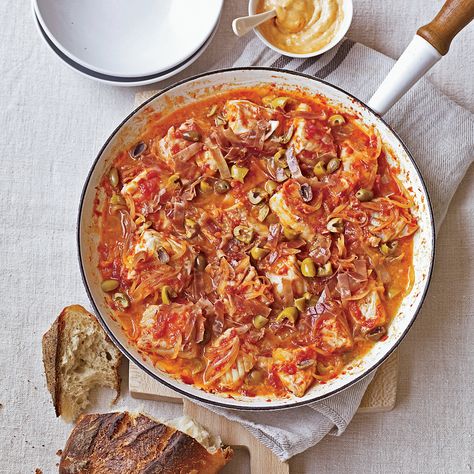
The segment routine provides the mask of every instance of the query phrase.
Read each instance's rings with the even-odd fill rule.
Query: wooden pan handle
[[[427,41],[443,56],[448,52],[451,42],[458,33],[474,19],[474,0],[447,0],[435,18],[429,23],[419,28],[417,34]]]

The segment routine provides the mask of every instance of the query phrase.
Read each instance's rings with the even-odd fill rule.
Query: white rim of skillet
[[[138,106],[118,125],[105,142],[94,160],[84,183],[80,199],[76,227],[76,244],[79,268],[84,286],[90,302],[101,325],[114,343],[128,359],[150,376],[172,390],[187,398],[200,401],[206,404],[239,411],[274,411],[291,409],[327,399],[346,390],[372,373],[397,349],[406,336],[416,319],[426,298],[430,285],[433,272],[436,251],[434,219],[431,201],[423,176],[407,146],[393,128],[378,114],[362,101],[343,89],[322,79],[301,72],[274,68],[250,66],[250,67],[225,68],[190,76],[171,85],[158,92]],[[342,386],[324,395],[316,396],[310,400],[292,402],[286,405],[254,406],[237,406],[227,403],[225,399],[221,401],[208,399],[205,392],[199,395],[191,393],[170,383],[154,371],[150,370],[141,360],[133,355],[116,337],[114,331],[109,326],[96,304],[87,280],[83,262],[81,243],[81,224],[84,201],[91,177],[106,148],[111,140],[119,133],[124,124],[152,101],[176,87],[200,78],[236,70],[246,70],[250,71],[271,70],[291,75],[304,77],[329,86],[341,92],[349,97],[371,113],[386,126],[396,138],[412,164],[419,179],[427,202],[427,211],[430,217],[432,233],[430,262],[425,285],[418,303],[407,326],[386,354],[356,377]]]
[[[90,70],[76,63],[71,59],[60,51],[51,40],[43,29],[33,8],[33,12],[35,19],[35,24],[41,37],[48,47],[71,69],[78,73],[82,76],[96,81],[102,83],[122,87],[130,87],[147,85],[159,82],[169,78],[179,73],[185,69],[198,59],[202,55],[209,45],[217,32],[218,23],[206,41],[192,56],[182,63],[161,73],[155,75],[132,78],[125,78],[117,76],[110,76]]]
[[[194,49],[190,50],[188,56],[178,58],[176,61],[158,69],[149,71],[145,74],[119,73],[101,68],[88,63],[82,60],[67,50],[56,38],[52,33],[45,22],[38,4],[38,0],[32,0],[32,7],[38,22],[44,33],[52,44],[65,56],[71,61],[77,65],[76,69],[80,66],[81,68],[112,78],[130,78],[136,80],[139,78],[151,77],[178,67],[186,62],[196,54],[196,52],[201,51],[204,46],[215,31],[219,23],[223,8],[224,0],[216,0],[220,4],[215,10],[215,17],[207,36],[203,37],[201,41],[196,44]],[[142,82],[141,85],[146,84]]]

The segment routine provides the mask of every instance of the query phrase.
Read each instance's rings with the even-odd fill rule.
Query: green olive
[[[254,232],[252,228],[246,226],[240,225],[236,226],[233,230],[233,234],[236,239],[246,244],[250,243],[253,239],[254,235]]]
[[[259,385],[263,382],[264,378],[264,375],[262,371],[255,369],[251,371],[247,377],[250,384],[255,385]]]
[[[171,298],[172,298],[176,297],[176,293],[174,291],[170,286],[166,285],[162,287],[161,294],[162,303],[165,304],[170,304],[171,302]]]
[[[269,195],[273,195],[273,194],[276,190],[278,186],[279,185],[275,182],[271,180],[269,180],[265,182],[264,189],[267,193]]]
[[[195,263],[195,268],[199,271],[204,271],[207,265],[207,260],[204,254],[201,253],[196,256]]]
[[[295,299],[294,301],[294,305],[300,312],[304,312],[306,309],[308,303],[308,299],[304,296],[303,297]]]
[[[287,162],[285,153],[286,153],[285,149],[281,148],[275,153],[273,158],[274,160],[275,165],[279,168],[288,168],[288,164]]]
[[[391,299],[395,298],[399,293],[400,295],[401,290],[393,288],[390,288],[387,293],[388,298]]]
[[[332,158],[328,163],[326,167],[327,173],[333,173],[338,170],[341,164],[341,161],[337,158]]]
[[[245,167],[240,167],[234,164],[231,168],[231,177],[236,180],[242,183],[244,182],[244,178],[245,178],[249,171],[249,169]]]
[[[380,246],[380,251],[384,256],[388,256],[392,254],[396,249],[398,246],[398,242],[396,241],[392,241],[390,242],[382,243]]]
[[[281,322],[285,320],[286,319],[293,323],[294,324],[295,323],[297,319],[299,314],[297,308],[295,307],[285,307],[280,313],[277,317],[276,320],[277,322]]]
[[[114,187],[116,187],[119,183],[119,177],[118,170],[115,168],[111,168],[108,175],[110,184]]]
[[[257,246],[256,246],[252,248],[250,252],[251,257],[256,261],[257,261],[263,258],[267,255],[268,255],[270,251],[267,249],[262,248]]]
[[[303,260],[301,264],[301,273],[306,277],[314,277],[316,274],[316,267],[314,261],[310,258],[308,257]]]
[[[206,180],[202,180],[200,183],[200,191],[205,194],[209,193],[212,191],[212,187]]]
[[[185,220],[186,237],[189,239],[194,237],[198,234],[199,228],[199,224],[194,221],[193,219],[187,218]]]
[[[342,115],[336,114],[337,115],[332,115],[328,120],[330,126],[337,126],[341,125],[345,123],[345,119]]]
[[[266,192],[260,188],[254,188],[249,191],[247,195],[250,203],[256,205],[262,202],[267,196]]]
[[[288,227],[284,227],[283,230],[284,237],[288,240],[294,240],[297,236],[298,238],[299,233],[295,231]]]
[[[318,177],[321,177],[326,175],[326,170],[325,165],[323,161],[319,161],[314,167],[313,169],[313,173]]]
[[[167,185],[171,187],[175,187],[180,185],[180,175],[178,174],[174,174],[170,176],[167,181]]]
[[[116,304],[117,305],[123,309],[125,309],[130,306],[128,305],[130,304],[129,300],[125,294],[120,292],[114,294],[112,298],[113,300]]]
[[[215,104],[211,106],[207,114],[206,115],[207,117],[211,117],[216,113],[217,109],[217,104]]]
[[[262,328],[268,323],[269,319],[261,315],[258,315],[253,318],[253,324],[256,329],[260,329]]]
[[[197,142],[201,141],[201,137],[202,138],[200,133],[194,130],[189,130],[191,131],[187,131],[183,132],[182,136],[183,138],[184,139],[191,142]]]
[[[227,181],[223,180],[217,180],[214,184],[214,191],[219,194],[223,194],[227,193],[230,189],[231,188],[229,183]]]
[[[268,215],[270,211],[270,209],[268,205],[264,204],[260,206],[257,218],[259,222],[264,222]]]
[[[214,120],[216,126],[222,126],[227,124],[227,120],[223,117],[221,115],[217,115]]]
[[[364,188],[360,188],[356,193],[356,197],[359,201],[364,202],[371,201],[374,195],[372,191]]]
[[[200,359],[193,359],[192,362],[191,367],[191,372],[194,376],[195,375],[201,372],[205,369],[205,366],[202,360]]]
[[[125,201],[123,197],[122,196],[118,194],[114,194],[110,199],[110,203],[113,205],[125,205]]]
[[[316,305],[319,299],[319,297],[315,295],[313,296],[310,295],[309,299],[308,300],[308,307],[312,307]]]
[[[332,233],[339,233],[343,232],[344,228],[344,223],[342,218],[335,217],[337,218],[332,218],[327,224],[327,229]]]
[[[280,108],[280,109],[284,110],[287,104],[291,99],[288,97],[276,97],[269,102],[270,107],[276,109]]]
[[[318,267],[317,274],[318,277],[327,277],[332,275],[333,273],[332,265],[331,262],[327,262],[325,265]]]
[[[107,279],[101,282],[101,289],[105,292],[110,292],[118,288],[119,286],[119,281],[114,279]]]

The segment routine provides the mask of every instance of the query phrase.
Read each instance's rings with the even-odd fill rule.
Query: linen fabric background
[[[56,451],[63,446],[71,427],[56,418],[45,384],[41,359],[41,336],[66,304],[80,303],[90,308],[79,274],[76,253],[75,228],[78,204],[83,183],[97,151],[113,129],[131,109],[136,89],[119,89],[86,80],[64,66],[42,43],[34,28],[29,1],[4,0],[0,5],[0,95],[2,107],[0,130],[4,150],[0,174],[0,314],[2,342],[0,346],[0,473],[32,473],[39,467],[45,474],[56,472]],[[365,472],[370,473],[451,473],[472,472],[473,460],[473,354],[472,347],[474,294],[472,262],[474,243],[474,175],[472,166],[452,202],[438,237],[436,267],[429,295],[423,310],[400,349],[400,379],[397,406],[392,412],[375,415],[356,415],[342,437],[328,436],[314,447],[291,459],[290,466],[293,473]],[[403,0],[378,2],[354,0],[354,21],[348,36],[395,58],[400,54],[418,27],[432,18],[443,1]],[[455,40],[450,52],[428,75],[428,79],[459,105],[472,111],[474,95],[474,56],[470,53],[474,32],[472,25]],[[238,43],[230,31],[230,19],[247,12],[244,0],[226,0],[220,28],[210,47],[198,61],[177,77],[151,88],[163,87],[175,80],[207,70],[220,59],[234,60],[231,52]],[[136,400],[125,395],[117,407],[144,410],[165,420],[180,415],[180,406]],[[408,112],[421,109],[421,120],[430,122],[430,115],[436,112],[430,104],[418,104],[415,97]],[[226,472],[248,472],[244,454],[238,453]],[[448,154],[454,157],[464,145],[472,145],[472,135],[466,134]],[[438,168],[435,174],[440,183],[444,181],[460,169]],[[444,115],[433,125],[441,138],[451,117]],[[351,72],[369,79],[375,72],[361,70],[357,67]],[[395,108],[386,118],[393,126],[397,117]],[[404,136],[409,147],[421,137]],[[371,93],[369,85],[363,95],[355,94],[365,100]],[[449,192],[438,196],[446,204],[450,198]]]

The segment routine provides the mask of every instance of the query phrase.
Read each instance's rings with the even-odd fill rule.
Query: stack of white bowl
[[[224,0],[32,0],[35,22],[42,37],[53,52],[70,67],[81,74],[98,81],[120,86],[134,86],[150,84],[173,76],[194,62],[204,51],[212,39],[217,28]]]

